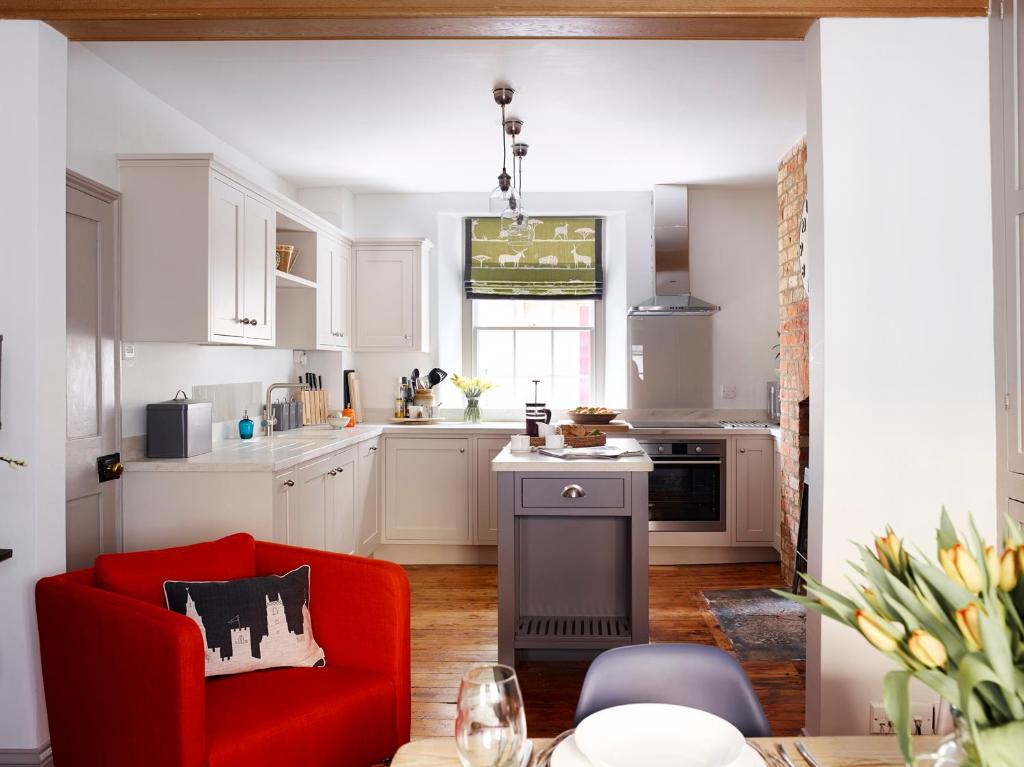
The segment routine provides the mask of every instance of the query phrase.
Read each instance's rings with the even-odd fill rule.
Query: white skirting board
[[[53,767],[53,759],[50,745],[47,743],[35,749],[0,749],[0,764],[4,767]]]
[[[383,544],[374,551],[373,558],[397,563],[403,565],[495,565],[497,561],[497,547],[480,545],[403,544]]]

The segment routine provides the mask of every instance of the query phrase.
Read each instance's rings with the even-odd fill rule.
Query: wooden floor
[[[482,566],[411,566],[407,568],[411,586],[412,616],[412,739],[452,734],[459,680],[466,667],[475,662],[495,662],[497,657],[497,568]],[[650,635],[653,642],[683,641],[713,645],[732,650],[701,597],[702,589],[782,586],[777,563],[728,565],[662,566],[650,568]],[[586,663],[522,663],[518,669],[531,736],[550,737],[570,727]],[[754,685],[776,736],[796,735],[804,721],[804,664],[791,662],[744,662],[744,666]]]

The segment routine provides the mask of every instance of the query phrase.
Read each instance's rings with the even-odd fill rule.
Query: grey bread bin
[[[180,389],[173,400],[147,405],[147,457],[152,458],[185,458],[212,452],[212,403],[189,400]]]

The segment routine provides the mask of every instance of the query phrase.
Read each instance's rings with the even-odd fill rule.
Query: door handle
[[[584,497],[586,493],[582,487],[577,484],[571,484],[564,487],[561,493],[562,497],[572,499]]]
[[[121,461],[119,453],[114,453],[97,458],[97,463],[98,481],[101,483],[118,479],[121,477],[124,471],[124,466]]]
[[[294,486],[295,484],[294,480],[288,479],[283,484],[284,486],[289,488]]]
[[[337,472],[336,470],[332,470],[328,472],[329,475],[333,477],[333,476],[337,476]]]

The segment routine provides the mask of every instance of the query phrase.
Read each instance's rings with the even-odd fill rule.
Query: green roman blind
[[[467,298],[484,298],[602,299],[603,289],[603,219],[590,217],[542,216],[529,219],[534,237],[529,245],[518,245],[508,242],[507,235],[502,236],[499,217],[477,217],[465,219],[465,293]]]

